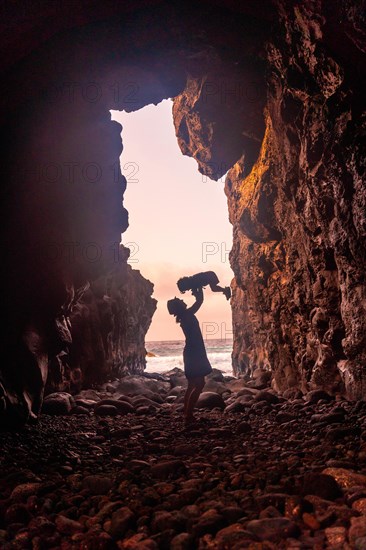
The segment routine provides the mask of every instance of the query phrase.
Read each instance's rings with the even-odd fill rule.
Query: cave
[[[342,440],[335,451],[327,447],[326,461],[314,465],[310,476],[299,475],[310,493],[331,501],[347,496],[348,487],[366,486],[363,473],[357,473],[365,453],[361,437],[356,452],[352,446],[362,432],[366,351],[365,212],[365,4],[364,0],[304,1],[291,0],[179,2],[139,0],[125,3],[84,1],[79,4],[23,2],[5,3],[2,9],[6,29],[1,38],[6,54],[2,60],[2,199],[3,327],[0,375],[0,427],[16,430],[3,441],[8,451],[22,429],[28,445],[38,449],[47,395],[86,395],[113,379],[143,374],[145,366],[145,336],[156,308],[152,283],[128,263],[129,250],[119,243],[128,225],[128,213],[122,201],[127,182],[120,169],[121,125],[111,120],[110,110],[131,112],[174,97],[173,118],[180,152],[195,159],[199,172],[217,182],[226,172],[225,189],[233,235],[230,263],[232,268],[233,370],[237,379],[229,381],[227,428],[209,428],[213,438],[226,438],[234,429],[237,440],[253,432],[249,423],[276,412],[280,429],[293,429],[298,414],[310,414],[316,431],[328,428],[329,443]],[[255,522],[280,520],[263,505],[275,507],[280,516],[291,508],[273,535],[268,526],[263,529],[274,545],[308,528],[307,537],[336,544],[314,501],[302,499],[297,517],[294,501],[272,497],[255,505],[269,514],[256,518],[252,494],[244,494],[244,486],[267,493],[293,494],[291,471],[298,465],[293,457],[282,486],[280,472],[269,469],[265,477],[254,479],[244,470],[228,482],[238,494],[246,521],[234,510],[203,509],[207,523],[192,519],[193,528],[173,548],[238,548],[265,538]],[[112,548],[128,534],[130,541],[118,548],[168,548],[183,518],[172,517],[177,503],[163,509],[150,531],[137,530],[137,517],[150,513],[138,508],[130,494],[131,508],[111,509],[94,522],[101,528],[91,534],[73,510],[58,520],[54,541],[52,527],[33,526],[40,548],[57,547],[65,535],[70,548]],[[0,501],[0,539],[2,547],[10,548],[15,537],[20,548],[31,548],[32,530],[23,526],[38,514],[25,499],[37,495],[47,470],[47,460],[9,481],[24,488]],[[136,456],[128,474],[115,444],[110,452],[114,466],[122,468],[119,484],[145,474],[146,464]],[[357,532],[359,510],[343,521],[340,546],[353,543],[366,534]],[[153,464],[155,481],[174,476],[174,467],[184,476],[183,444],[172,461],[166,460],[164,474]],[[108,493],[106,476],[98,480],[74,481],[97,498]],[[185,487],[184,505],[192,505],[201,487],[198,482]],[[79,463],[71,450],[59,476],[73,473]],[[107,414],[96,429],[96,441],[112,428]],[[153,506],[168,488],[154,488],[144,505]],[[70,401],[64,421],[74,435]],[[207,464],[207,486],[216,487]],[[164,435],[156,435],[155,449],[164,444]],[[112,519],[103,531],[103,521],[112,514]],[[236,447],[238,465],[245,461]],[[3,526],[19,525],[7,534]],[[211,379],[212,389],[224,382]],[[232,420],[235,411],[247,416]],[[47,434],[56,437],[52,425]]]

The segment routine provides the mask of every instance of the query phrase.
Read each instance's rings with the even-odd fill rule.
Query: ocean
[[[145,346],[148,353],[154,354],[153,357],[146,356],[147,364],[145,372],[149,372],[162,373],[170,370],[176,367],[183,369],[183,351],[185,340],[174,340],[172,341],[156,341],[146,342]],[[212,367],[220,370],[226,375],[233,375],[232,370],[231,354],[233,343],[231,339],[207,339],[205,342],[206,351]]]

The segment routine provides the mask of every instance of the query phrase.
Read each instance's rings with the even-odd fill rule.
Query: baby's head
[[[181,277],[177,282],[178,289],[183,293],[190,288],[190,282],[189,277]]]
[[[167,304],[167,308],[170,314],[176,316],[177,318],[178,319],[182,313],[186,310],[187,306],[185,302],[184,301],[180,299],[175,297],[175,298],[168,301]]]

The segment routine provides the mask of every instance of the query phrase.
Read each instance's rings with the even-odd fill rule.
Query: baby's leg
[[[214,292],[222,292],[225,296],[227,300],[229,300],[231,296],[231,291],[230,287],[224,287],[226,288],[221,287],[218,285],[210,285],[211,290]]]
[[[224,288],[220,286],[217,284],[211,284],[209,285],[212,291],[215,292],[224,292]]]

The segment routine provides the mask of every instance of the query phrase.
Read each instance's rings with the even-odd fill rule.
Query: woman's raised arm
[[[198,311],[201,306],[203,302],[203,292],[202,288],[200,288],[192,290],[192,294],[196,297],[196,302],[189,308],[186,310],[194,314]]]

